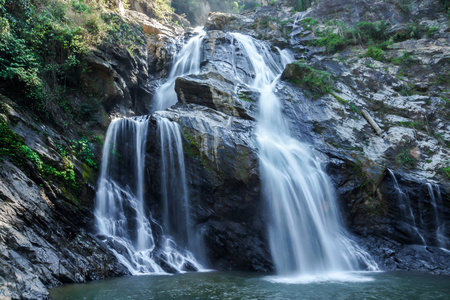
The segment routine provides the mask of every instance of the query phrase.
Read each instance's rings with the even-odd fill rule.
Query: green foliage
[[[405,30],[397,32],[393,37],[394,42],[398,42],[410,39],[419,39],[428,31],[428,27],[421,25],[417,23],[409,23],[406,28]]]
[[[171,7],[171,1],[169,0],[153,0],[153,13],[155,14],[156,18],[160,20],[164,20],[166,22],[170,22],[172,17],[172,13],[174,12],[174,8]]]
[[[0,12],[1,22],[9,29],[0,31],[0,80],[8,82],[12,90],[24,95],[26,100],[24,104],[28,105],[46,119],[56,118],[62,112],[57,108],[67,100],[62,95],[69,81],[77,76],[80,58],[86,53],[87,49],[81,41],[81,28],[70,24],[65,20],[66,7],[58,1],[45,1],[42,6],[37,7],[34,1],[26,0],[15,1],[7,0]]]
[[[443,6],[444,12],[447,12],[450,17],[450,0],[440,0],[440,2],[441,2]]]
[[[339,96],[334,93],[330,93],[338,100],[338,102],[344,105],[348,105],[353,112],[361,115],[361,111],[348,101]]]
[[[293,75],[289,80],[294,83],[298,85],[302,86],[310,91],[313,99],[315,99],[327,93],[331,93],[333,81],[330,73],[324,71],[320,71],[299,61],[292,63]]]
[[[350,45],[355,44],[368,44],[385,51],[391,43],[411,39],[419,39],[425,34],[433,35],[438,29],[434,27],[429,28],[425,26],[415,23],[409,23],[405,29],[397,32],[393,35],[389,35],[389,25],[386,21],[368,22],[358,22],[353,27],[349,27],[342,23],[335,20],[328,21],[323,28],[314,30],[314,25],[317,25],[317,20],[307,18],[301,21],[306,30],[313,30],[315,34],[318,38],[309,42],[312,45],[325,47],[327,52],[332,53],[341,50]],[[379,58],[383,57],[380,51],[372,52],[378,49],[373,48],[369,54],[370,57],[374,56]]]
[[[316,19],[309,17],[302,19],[300,22],[306,30],[313,30],[313,26],[319,24],[319,21]]]
[[[92,8],[87,5],[86,4],[84,0],[73,0],[69,2],[75,11],[80,13],[85,12],[92,12]]]
[[[355,34],[359,35],[361,39],[362,42],[377,41],[381,41],[387,39],[388,22],[383,21],[372,22],[358,22],[356,25],[354,30]]]
[[[396,162],[404,166],[409,168],[413,167],[417,164],[418,160],[411,155],[409,149],[403,149],[403,151],[396,156]]]
[[[93,144],[84,137],[83,136],[80,140],[74,141],[70,141],[72,144],[71,148],[72,148],[76,156],[78,157],[90,167],[95,168],[97,168],[97,165],[93,151]]]
[[[256,0],[206,0],[210,7],[211,11],[216,12],[239,13],[245,9],[251,9],[260,6]],[[185,15],[188,20],[195,25],[200,25],[198,21],[203,20],[201,14],[203,10],[202,7],[202,1],[194,0],[172,0],[172,6],[177,14],[181,15]]]
[[[343,49],[348,43],[346,36],[337,33],[329,32],[329,33],[317,40],[312,43],[317,46],[325,47],[327,52],[332,53]]]
[[[313,1],[314,0],[293,0],[290,2],[294,2],[294,9],[297,11],[306,11],[311,5]]]
[[[242,92],[238,94],[239,99],[249,102],[255,102],[251,99],[247,97],[249,96],[245,93]]]
[[[374,60],[383,61],[385,60],[384,52],[382,49],[378,48],[375,46],[369,46],[369,47],[365,54],[365,57],[370,57],[374,59]]]
[[[31,162],[32,166],[40,173],[42,177],[48,180],[55,180],[60,182],[75,193],[78,193],[79,189],[76,180],[73,164],[68,159],[64,159],[63,167],[55,167],[44,162],[39,154],[24,144],[20,136],[19,136],[10,129],[6,121],[0,116],[0,159],[5,156],[9,156],[22,170],[26,171],[28,167],[27,161]]]
[[[400,0],[399,3],[399,4],[401,8],[404,12],[409,13],[410,11],[411,5],[413,1],[414,0]]]
[[[435,26],[431,27],[430,26],[427,30],[426,35],[427,33],[427,36],[431,37],[435,35],[439,30],[439,28]]]
[[[422,130],[422,131],[426,130],[426,126],[428,125],[428,122],[424,122],[412,121],[409,122],[403,121],[399,123],[399,124],[404,127],[413,128],[418,130]]]
[[[0,0],[3,4],[0,8],[0,82],[8,87],[7,92],[23,105],[29,107],[41,120],[60,126],[67,126],[76,118],[86,119],[94,112],[98,111],[102,98],[96,99],[83,93],[80,86],[80,74],[89,70],[82,62],[90,49],[101,44],[109,44],[127,49],[133,56],[138,46],[145,44],[144,35],[141,27],[128,24],[115,14],[106,14],[103,7],[115,4],[110,0],[101,0],[97,1],[79,0],[62,1],[56,0]]]
[[[447,167],[439,169],[438,172],[444,176],[447,180],[450,180],[450,166],[447,166]]]
[[[401,57],[393,58],[389,61],[395,64],[399,65],[403,67],[408,67],[415,63],[416,62],[412,57],[410,52],[404,51]]]

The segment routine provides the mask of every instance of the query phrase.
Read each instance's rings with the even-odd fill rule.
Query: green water
[[[271,276],[263,276],[258,274],[215,272],[195,273],[175,275],[143,276],[125,277],[82,284],[74,284],[52,289],[50,293],[52,299],[213,299],[450,299],[450,276],[436,276],[420,273],[397,272],[360,273],[349,276],[338,275],[318,281],[314,278],[281,279]]]

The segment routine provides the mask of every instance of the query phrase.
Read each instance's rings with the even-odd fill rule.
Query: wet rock
[[[82,88],[86,93],[102,99],[106,112],[111,115],[124,116],[130,116],[136,113],[141,114],[144,110],[146,113],[145,103],[151,101],[151,94],[147,87],[148,83],[148,67],[146,43],[146,38],[144,32],[141,27],[135,24],[129,24],[129,29],[135,36],[136,40],[132,49],[120,44],[111,44],[107,42],[102,43],[96,50],[91,52],[84,60],[91,72],[83,72],[80,76]],[[135,12],[129,12],[128,17],[130,21],[137,22],[141,21],[149,26],[146,28],[159,28],[156,23],[146,24],[147,18]],[[118,22],[126,22],[120,18]],[[140,15],[143,19],[138,19]]]
[[[238,96],[237,83],[232,81],[227,80],[219,74],[215,73],[206,73],[208,74],[195,75],[191,75],[179,78],[176,80],[175,89],[177,93],[179,101],[186,104],[191,103],[206,106],[231,116],[239,117],[245,119],[254,119],[252,114],[248,115],[251,111],[250,106],[256,101],[251,99],[243,92],[240,93],[241,97]]]
[[[192,217],[195,227],[202,233],[207,251],[206,255],[213,267],[224,270],[251,270],[266,271],[271,269],[270,258],[265,238],[264,207],[261,201],[258,163],[253,135],[254,122],[234,117],[206,107],[192,104],[179,104],[169,110],[156,112],[156,115],[179,123],[184,136],[184,144],[187,174],[190,187],[190,197]],[[156,181],[154,186],[158,187],[158,143],[149,147],[150,163],[156,167],[151,171]],[[156,132],[155,125],[150,125],[150,132]],[[153,199],[159,199],[156,188]]]
[[[57,286],[64,283],[83,282],[90,280],[128,274],[127,270],[119,264],[114,256],[99,240],[88,234],[71,220],[69,216],[77,217],[70,210],[70,205],[66,204],[60,200],[51,200],[45,195],[45,190],[37,185],[21,171],[10,162],[6,160],[1,163],[2,167],[0,173],[0,236],[0,281],[4,281],[0,289],[1,293],[7,297],[26,299],[40,299],[49,297],[47,288]]]

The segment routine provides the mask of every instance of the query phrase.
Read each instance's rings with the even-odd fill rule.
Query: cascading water
[[[400,205],[400,208],[406,219],[407,220],[408,220],[410,224],[409,224],[420,239],[423,245],[426,245],[426,242],[422,234],[420,233],[416,223],[416,221],[410,201],[409,197],[403,192],[399,185],[395,175],[392,170],[388,169],[387,169],[393,180],[395,191],[396,189]]]
[[[282,275],[324,275],[336,272],[358,270],[361,263],[370,269],[377,269],[376,265],[367,253],[360,248],[349,237],[341,225],[335,201],[335,196],[328,177],[322,169],[320,162],[311,149],[290,136],[288,126],[282,114],[281,105],[274,91],[283,68],[290,59],[284,52],[281,57],[281,64],[275,60],[267,46],[239,33],[232,34],[243,48],[254,70],[255,77],[249,84],[262,94],[259,100],[260,112],[256,130],[264,197],[268,206],[270,221],[268,230],[271,251],[278,273]]]
[[[161,194],[163,206],[163,221],[168,233],[175,238],[179,245],[186,247],[195,254],[197,258],[202,257],[202,241],[195,231],[190,220],[189,197],[185,168],[183,147],[181,135],[181,129],[178,123],[174,122],[162,117],[157,117],[158,131],[161,147]]]
[[[174,105],[177,101],[177,96],[174,89],[175,85],[175,80],[179,77],[188,74],[197,74],[200,72],[201,50],[201,44],[206,33],[202,28],[197,28],[194,32],[198,34],[190,39],[187,44],[183,46],[179,53],[174,57],[172,69],[166,82],[157,89],[153,101],[153,107],[152,111],[162,110]]]
[[[435,216],[436,230],[436,238],[438,246],[445,249],[450,247],[449,238],[445,234],[445,228],[446,224],[441,220],[439,212],[439,208],[442,207],[442,198],[439,186],[435,184],[435,186],[430,183],[426,183],[427,187],[429,193]]]
[[[201,268],[192,255],[187,251],[179,249],[174,241],[169,237],[164,235],[162,229],[145,209],[144,198],[144,183],[145,149],[147,138],[148,116],[129,119],[117,119],[112,121],[107,132],[103,149],[101,173],[98,184],[97,205],[95,213],[99,234],[111,248],[120,262],[127,267],[133,275],[142,274],[150,274],[172,272],[182,272],[188,270],[197,270]],[[152,227],[160,232],[157,243]]]

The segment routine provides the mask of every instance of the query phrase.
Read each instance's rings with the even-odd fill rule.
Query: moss
[[[211,164],[207,162],[210,160],[205,160],[199,149],[200,149],[198,145],[196,144],[195,140],[189,133],[186,127],[182,126],[184,136],[188,143],[185,143],[183,147],[185,153],[190,156],[200,161],[201,164],[207,171],[212,172]]]
[[[252,99],[248,98],[248,95],[246,93],[242,92],[238,94],[239,99],[243,100],[244,101],[251,102],[255,102]]]
[[[83,180],[86,182],[93,183],[95,183],[95,174],[93,170],[87,163],[83,162],[81,166],[81,171]]]

